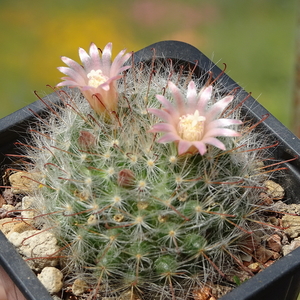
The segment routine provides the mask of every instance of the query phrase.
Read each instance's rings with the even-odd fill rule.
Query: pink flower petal
[[[231,129],[223,128],[214,128],[206,132],[203,138],[204,139],[208,137],[226,136],[230,137],[239,136],[241,134]]]
[[[97,86],[97,90],[99,90],[99,88],[103,89],[104,91],[108,91],[110,89],[110,85],[109,82],[106,82],[100,85],[99,86],[98,88]]]
[[[93,67],[90,56],[87,53],[84,49],[80,48],[79,49],[79,55],[80,59],[83,64],[84,68],[87,74],[88,73],[93,69]]]
[[[188,86],[187,92],[188,108],[190,111],[194,111],[198,108],[196,108],[197,102],[197,92],[196,87],[194,81],[190,81],[189,85]]]
[[[96,89],[103,89],[108,91],[110,88],[110,87],[114,85],[114,82],[122,77],[122,75],[118,75],[110,78],[106,81],[98,86]]]
[[[185,109],[185,104],[183,96],[178,88],[175,84],[170,81],[168,82],[168,86],[172,93],[174,98],[175,98],[176,102],[176,107],[179,114],[181,115],[185,114],[186,110]]]
[[[157,116],[168,123],[170,123],[174,124],[174,119],[173,121],[172,116],[165,111],[158,109],[153,108],[149,108],[148,111],[149,112]]]
[[[110,77],[111,76],[114,74],[118,73],[122,73],[127,70],[131,68],[131,66],[124,66],[120,68],[119,67],[118,72],[114,71],[114,73],[111,69],[110,75],[111,73]]]
[[[73,76],[69,74],[71,73],[72,75],[72,72],[76,72],[74,70],[68,67],[57,67],[57,68],[60,72],[65,74],[66,75]]]
[[[82,66],[73,60],[67,57],[63,56],[62,55],[61,59],[64,63],[81,75],[83,77],[87,76],[86,75],[86,72],[84,70]]]
[[[171,115],[172,115],[173,119],[179,119],[179,115],[180,116],[178,112],[175,108],[173,104],[167,100],[164,96],[160,95],[157,95],[156,97],[160,103],[164,106],[167,112]]]
[[[226,148],[224,144],[219,140],[218,139],[213,137],[210,137],[205,139],[202,141],[206,144],[209,144],[218,148],[224,151],[225,149],[226,151]]]
[[[239,125],[243,123],[242,121],[235,119],[217,119],[209,123],[207,127],[206,126],[206,131],[210,131],[208,130],[215,128],[224,127],[232,125]]]
[[[178,149],[178,154],[180,155],[188,151],[188,150],[192,145],[192,143],[190,141],[182,140],[183,139],[179,140]]]
[[[90,86],[84,85],[85,86],[80,86],[80,90],[83,91],[87,91],[87,90],[91,91],[92,94],[95,94],[97,90],[96,88]]]
[[[96,70],[101,68],[101,62],[99,54],[99,51],[97,47],[94,43],[91,43],[89,51],[90,57],[93,65],[93,69]]]
[[[163,143],[176,141],[180,138],[178,136],[172,133],[167,133],[158,140],[159,143]]]
[[[213,105],[207,113],[206,116],[208,122],[210,122],[218,116],[228,105],[234,98],[233,96],[226,96]]]
[[[130,68],[132,66],[126,66],[122,67],[125,62],[132,56],[132,53],[128,53],[124,55],[124,54],[126,50],[125,48],[124,50],[120,51],[118,55],[116,57],[112,63],[110,71],[110,76],[114,75],[115,73],[119,73],[124,71]]]
[[[200,92],[198,97],[199,97],[198,103],[196,108],[199,112],[199,114],[204,116],[206,113],[206,107],[208,102],[211,98],[213,89],[211,85],[207,86],[209,87],[204,87]]]
[[[74,70],[70,68],[66,67],[58,67],[58,70],[63,73],[67,75],[79,85],[86,85],[86,82],[84,78]]]
[[[111,59],[112,55],[112,43],[108,43],[104,48],[102,54],[102,64],[103,72],[106,76],[110,76]]]
[[[205,144],[206,143],[204,143],[201,141],[196,141],[198,142],[193,142],[193,144],[198,150],[201,155],[203,155],[207,152],[207,148]]]
[[[70,80],[66,80],[64,81],[63,81],[59,83],[56,85],[57,87],[61,86],[65,86],[76,87],[78,86],[77,82]]]
[[[176,133],[175,129],[174,131],[174,126],[170,125],[172,124],[164,123],[160,123],[153,125],[150,131],[149,129],[149,132],[167,132]]]

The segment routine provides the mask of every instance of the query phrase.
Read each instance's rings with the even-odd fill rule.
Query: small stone
[[[231,291],[233,288],[232,286],[228,286],[217,284],[210,284],[212,287],[212,295],[216,298],[218,299]],[[242,282],[243,281],[245,280],[240,278]]]
[[[270,259],[273,255],[273,251],[269,250],[262,246],[260,246],[257,250],[255,254],[256,259],[261,262],[264,263]]]
[[[285,229],[284,230],[285,233],[292,238],[295,238],[299,236],[300,234],[300,216],[298,216],[284,215],[282,218],[282,225]]]
[[[274,234],[267,239],[267,244],[270,249],[276,252],[280,252],[282,247],[281,242],[281,238],[278,234]]]
[[[274,217],[270,217],[269,220],[270,223],[275,226],[280,226],[280,222],[278,218]]]
[[[9,180],[12,187],[11,191],[15,194],[24,193],[29,193],[31,192],[38,187],[38,183],[39,175],[36,173],[29,173],[24,171],[20,171],[20,172],[13,173],[13,174],[9,176]]]
[[[3,206],[6,202],[3,196],[1,194],[0,196],[0,208],[2,208],[2,204]]]
[[[17,223],[13,226],[13,227],[10,232],[16,232],[21,233],[25,231],[31,230],[34,228],[28,224],[22,221]]]
[[[284,190],[279,184],[274,182],[275,181],[270,180],[266,180],[264,183],[264,186],[267,188],[266,192],[270,198],[271,197],[274,200],[281,200],[284,196]]]
[[[3,206],[2,204],[2,208],[9,212],[10,211],[14,211],[15,209],[16,208],[12,205],[8,204],[4,204]]]
[[[57,258],[51,258],[51,255],[57,253],[60,248],[57,244],[57,241],[54,235],[48,231],[33,230],[29,230],[21,233],[16,232],[12,232],[7,235],[8,240],[16,247],[21,255],[25,256],[25,259],[29,259],[27,262],[30,267],[31,268],[36,271],[39,271],[45,267],[52,267],[56,266],[58,262]],[[30,259],[31,258],[37,258],[35,259]]]
[[[252,262],[252,256],[250,254],[246,253],[242,253],[240,256],[241,260],[244,262],[248,263]]]
[[[26,222],[33,220],[38,214],[36,210],[34,209],[34,205],[35,199],[31,197],[27,196],[24,196],[22,200],[22,204],[21,208],[22,210],[21,215],[24,220],[26,220]]]
[[[63,285],[62,278],[63,280],[63,275],[61,271],[56,268],[52,267],[45,267],[39,275],[37,276],[39,280],[40,280],[47,290],[51,294],[59,292],[62,289]]]
[[[255,273],[259,271],[260,269],[260,264],[256,262],[254,263],[250,263],[252,264],[248,265],[248,267],[251,271]]]
[[[1,206],[4,204],[9,204],[13,205],[15,202],[14,196],[15,197],[10,188],[6,188],[2,193],[1,198],[2,196],[1,202],[3,202]],[[9,185],[8,181],[6,184],[5,182],[5,185]]]
[[[294,204],[296,203],[291,204],[287,204],[281,201],[277,201],[274,206],[273,208],[275,211],[286,212],[286,213],[299,215],[300,213],[300,204]]]
[[[298,238],[294,239],[291,243],[292,244],[287,245],[284,245],[282,248],[283,255],[285,256],[297,248],[300,247],[300,239]]]
[[[0,220],[0,229],[3,233],[3,234],[7,235],[12,229],[15,225],[16,223],[13,218],[5,218]]]
[[[193,292],[193,296],[194,300],[209,300],[211,298],[212,290],[210,287],[206,286],[204,286],[204,287],[196,289]]]
[[[268,261],[264,264],[264,267],[266,268],[272,265],[276,260],[270,260]]]
[[[281,256],[282,255],[278,252],[273,251],[273,254],[271,258],[274,260],[276,260],[280,258]]]
[[[289,244],[289,239],[287,235],[288,234],[286,234],[283,232],[281,232],[281,239],[282,237],[281,244],[283,245],[285,245]]]
[[[78,296],[85,292],[88,288],[88,287],[87,283],[83,280],[79,279],[76,279],[73,284],[72,287],[72,291],[74,295]]]

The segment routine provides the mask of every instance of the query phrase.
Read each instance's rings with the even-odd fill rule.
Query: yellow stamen
[[[198,141],[202,139],[204,130],[204,123],[206,119],[204,116],[200,116],[198,110],[196,110],[194,114],[186,114],[179,118],[178,131],[179,134],[182,139],[189,141]]]
[[[87,74],[88,80],[89,78],[88,85],[93,87],[96,88],[101,84],[105,83],[108,79],[109,78],[105,76],[100,69],[96,70],[92,70]]]

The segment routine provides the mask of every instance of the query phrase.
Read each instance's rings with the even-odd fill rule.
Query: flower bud
[[[82,130],[80,133],[78,140],[79,145],[85,150],[93,148],[96,144],[96,137],[91,133],[87,131]]]
[[[123,169],[118,173],[117,182],[118,180],[118,185],[122,187],[131,187],[133,185],[135,178],[134,174],[131,170],[127,169]]]

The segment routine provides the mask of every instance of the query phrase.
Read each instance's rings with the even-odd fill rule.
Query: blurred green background
[[[222,63],[227,63],[227,73],[256,98],[286,126],[291,127],[291,116],[296,54],[296,25],[298,0],[146,0],[41,0],[37,1],[27,0],[0,0],[0,77],[0,97],[1,101],[0,118],[36,100],[34,89],[42,96],[52,91],[46,85],[56,85],[63,75],[55,68],[63,65],[59,56],[65,55],[79,62],[78,46],[87,50],[92,40],[101,49],[108,42],[113,42],[115,55],[125,47],[129,51],[136,51],[148,45],[161,40],[175,39],[194,45],[222,68]]]

